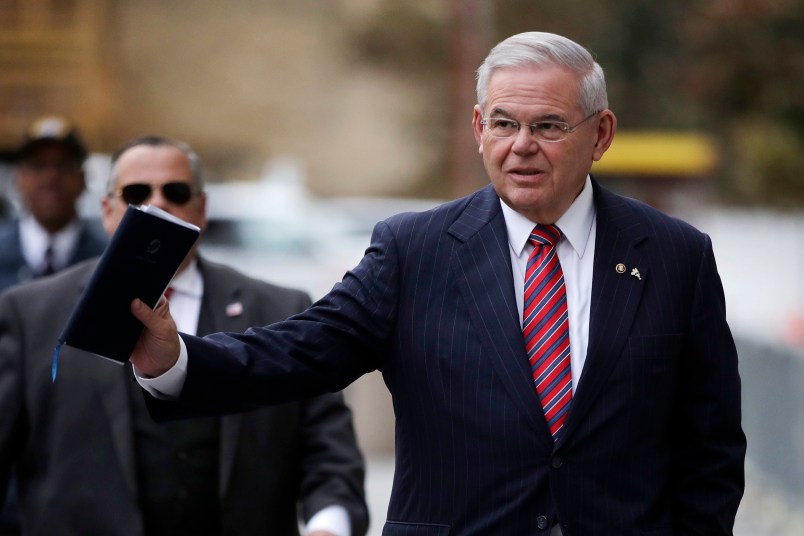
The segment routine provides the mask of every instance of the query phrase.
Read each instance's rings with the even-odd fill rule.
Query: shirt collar
[[[593,199],[593,191],[590,178],[588,174],[582,190],[565,213],[558,220],[555,224],[561,229],[562,233],[579,258],[584,254],[595,216],[595,211]],[[509,245],[517,256],[521,256],[533,228],[539,222],[533,222],[510,207],[501,199],[500,201],[506,225]]]
[[[170,285],[174,293],[178,293],[185,296],[200,299],[203,293],[203,280],[195,258],[187,267],[173,278]]]
[[[49,245],[53,247],[57,267],[62,267],[68,263],[70,254],[77,244],[81,230],[81,223],[75,219],[62,229],[51,236],[31,214],[27,213],[20,218],[20,240],[24,255],[29,262],[36,265],[43,259],[45,251]]]

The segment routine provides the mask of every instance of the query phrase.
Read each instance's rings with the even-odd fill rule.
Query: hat
[[[79,162],[83,162],[88,152],[75,127],[67,120],[58,116],[47,116],[38,119],[31,124],[27,131],[23,142],[17,152],[17,159],[21,160],[35,147],[45,143],[61,143],[72,150]]]

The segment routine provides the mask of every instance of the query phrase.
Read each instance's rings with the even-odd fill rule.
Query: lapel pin
[[[618,263],[615,268],[616,272],[620,274],[624,273],[626,270],[626,266],[622,263]]]
[[[235,317],[240,316],[243,312],[243,306],[241,302],[234,302],[227,305],[225,311],[227,317]]]
[[[635,277],[639,280],[641,281],[642,280],[641,275],[638,269],[639,268],[633,268],[630,274],[631,275]]]

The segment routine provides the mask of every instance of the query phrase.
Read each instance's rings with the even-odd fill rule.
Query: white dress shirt
[[[174,277],[170,284],[172,291],[169,302],[169,309],[179,332],[195,335],[197,330],[204,288],[204,281],[194,260],[188,267]]]
[[[28,265],[35,274],[41,273],[44,269],[46,264],[45,254],[49,246],[53,251],[52,264],[54,270],[58,270],[67,266],[79,239],[81,228],[79,221],[75,220],[53,235],[49,234],[47,230],[38,223],[32,215],[28,214],[22,216],[19,222],[21,248],[23,257]]]

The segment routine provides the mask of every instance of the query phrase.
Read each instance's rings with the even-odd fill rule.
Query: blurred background
[[[76,122],[93,153],[87,165],[89,184],[82,203],[84,215],[96,217],[111,150],[134,135],[157,132],[187,140],[207,165],[210,223],[202,251],[259,277],[308,290],[315,297],[321,297],[361,256],[374,222],[396,212],[423,209],[482,187],[486,182],[471,130],[475,70],[493,44],[519,31],[540,30],[563,34],[591,49],[608,75],[610,105],[620,120],[615,144],[593,171],[606,186],[684,218],[712,236],[726,293],[730,322],[739,346],[744,390],[744,425],[749,441],[747,496],[738,515],[736,534],[804,534],[804,151],[804,2],[800,0],[583,0],[562,2],[455,0],[172,0],[0,0],[0,217],[10,218],[18,208],[11,180],[11,156],[29,123],[42,114],[62,114]],[[393,413],[380,376],[374,372],[348,388],[361,444],[369,460],[369,489],[373,511],[372,535],[381,533],[393,469]]]

